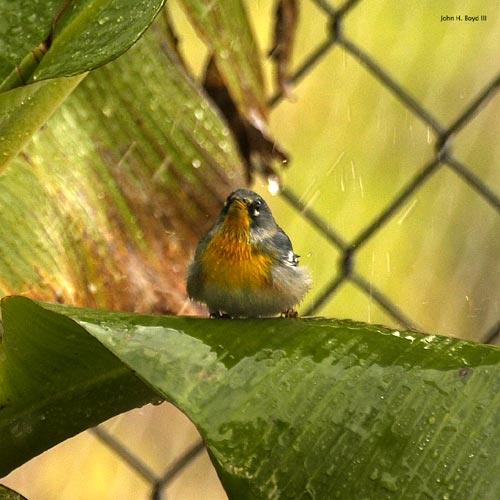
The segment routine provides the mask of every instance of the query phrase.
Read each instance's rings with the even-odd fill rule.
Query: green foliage
[[[95,424],[115,407],[121,411],[156,397],[163,397],[177,405],[199,427],[230,498],[417,498],[424,493],[441,498],[453,490],[455,498],[496,498],[500,493],[498,465],[500,398],[500,348],[412,332],[394,332],[381,327],[327,319],[212,320],[103,311],[37,303],[14,296],[3,300],[5,335],[1,353],[0,384],[2,388],[0,420],[3,436],[1,470],[9,471],[14,455],[19,462],[61,439]]]
[[[11,161],[32,138],[33,134],[37,132],[39,128],[72,91],[85,75],[80,75],[72,78],[52,80],[14,89],[0,94],[0,137],[2,152],[0,159],[0,171]]]
[[[100,66],[115,58],[131,46],[149,26],[163,4],[165,0],[115,0],[111,2],[104,0],[93,1],[89,0],[54,0],[46,2],[13,2],[2,0],[0,4],[0,11],[4,16],[3,30],[5,34],[0,45],[0,75],[6,75],[11,72],[40,44],[51,38],[42,51],[47,53],[36,55],[41,59],[30,75],[22,74],[23,82],[77,74]]]
[[[26,144],[32,136],[59,106],[81,80],[85,71],[98,67],[115,58],[131,46],[150,24],[163,4],[163,0],[123,0],[91,2],[87,0],[48,2],[10,2],[1,0],[0,9],[6,26],[2,26],[5,36],[0,44],[0,89],[3,93],[0,97],[0,141],[1,146],[0,167],[6,165]],[[46,79],[77,74],[81,75],[71,80],[62,80],[21,88],[26,83]]]
[[[36,305],[26,299],[4,299],[13,306],[2,309],[5,332],[0,353],[0,432],[2,444],[0,455],[0,477],[57,443],[116,414],[137,406],[141,406],[154,398],[154,394],[139,381],[132,372],[90,336],[82,336],[79,326],[63,316],[44,316]]]

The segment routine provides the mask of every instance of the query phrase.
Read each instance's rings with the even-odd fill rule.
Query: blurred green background
[[[353,240],[434,156],[435,138],[430,130],[366,69],[337,45],[293,88],[292,99],[278,103],[271,115],[271,131],[293,160],[283,174],[284,184],[348,241]],[[500,214],[449,168],[444,165],[426,181],[356,255],[356,269],[401,308],[424,331],[479,341],[500,318]],[[405,2],[397,0],[361,0],[349,13],[343,22],[344,35],[362,48],[446,128],[500,71],[500,10],[493,0]],[[32,499],[150,499],[150,484],[87,432],[64,443],[12,473],[4,482]],[[198,438],[189,421],[168,404],[147,407],[116,418],[104,425],[158,474]],[[322,235],[282,198],[269,194],[265,180],[257,179],[254,186],[270,203],[278,223],[289,233],[302,264],[309,266],[315,285],[301,307],[304,311],[337,272],[340,254]],[[454,154],[500,197],[500,97],[497,92],[451,141]],[[352,284],[344,284],[316,314],[399,326],[375,301]],[[222,499],[226,497],[205,453],[180,474],[164,492],[166,499]],[[293,64],[296,69],[328,36],[328,18],[312,0],[302,0]],[[202,74],[206,51],[175,0],[168,1],[180,40],[180,48],[196,76]],[[264,58],[272,43],[272,18],[275,6],[271,0],[249,0],[246,4]],[[442,15],[487,15],[484,22],[440,21]],[[265,68],[269,95],[274,94],[273,67],[266,59]],[[344,4],[340,1],[330,1],[335,8]]]

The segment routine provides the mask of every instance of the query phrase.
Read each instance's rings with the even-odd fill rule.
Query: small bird
[[[296,316],[293,306],[300,302],[311,286],[311,279],[306,268],[298,266],[298,256],[294,253],[290,239],[276,223],[268,206],[262,197],[250,190],[238,189],[229,195],[212,229],[199,241],[193,261],[188,268],[187,291],[190,298],[196,301],[207,304],[211,317],[254,317],[273,316],[280,313],[286,316]]]

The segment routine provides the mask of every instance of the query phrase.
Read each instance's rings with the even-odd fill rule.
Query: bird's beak
[[[242,200],[237,199],[233,200],[230,206],[228,211],[228,215],[234,216],[238,216],[238,217],[245,214],[246,210],[246,206],[243,200]]]
[[[235,199],[231,203],[226,215],[226,224],[233,227],[235,229],[248,229],[249,225],[249,222],[247,210],[247,206],[243,200]]]

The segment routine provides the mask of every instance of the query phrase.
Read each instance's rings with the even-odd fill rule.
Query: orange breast
[[[208,242],[201,260],[201,264],[205,281],[230,289],[239,288],[258,289],[271,285],[270,274],[271,258],[254,249],[243,234],[236,235],[221,231]]]

